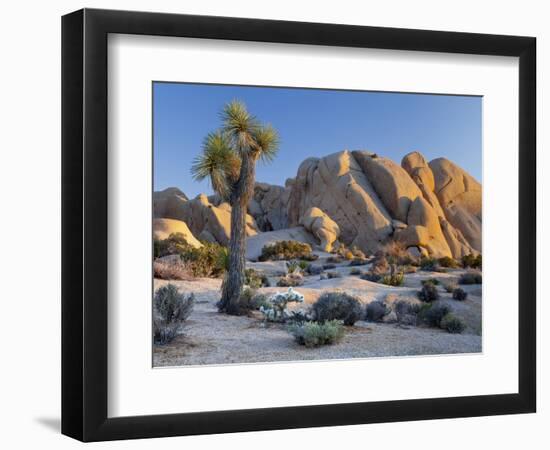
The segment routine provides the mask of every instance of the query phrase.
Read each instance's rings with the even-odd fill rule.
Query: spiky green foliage
[[[215,192],[219,194],[223,199],[228,199],[234,182],[238,178],[240,167],[240,159],[233,149],[228,136],[220,131],[208,133],[203,142],[202,151],[194,160],[191,169],[194,180],[201,181],[208,178]]]
[[[273,161],[277,154],[280,140],[277,131],[269,124],[258,127],[254,134],[255,146],[255,150],[258,154],[258,157],[264,162],[268,163]]]
[[[247,152],[255,145],[254,136],[260,127],[258,120],[253,115],[249,113],[244,102],[238,100],[234,100],[225,105],[221,113],[221,118],[223,123],[222,128],[223,132],[230,140],[232,147],[242,155]]]

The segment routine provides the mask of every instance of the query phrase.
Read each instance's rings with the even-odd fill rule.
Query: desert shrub
[[[440,266],[438,260],[432,257],[422,257],[420,261],[420,269],[426,271],[438,271],[440,270]]]
[[[188,249],[192,248],[187,242],[184,235],[178,232],[170,234],[169,237],[163,240],[154,239],[154,254],[155,258],[175,254],[181,254],[188,250]]]
[[[307,273],[311,275],[318,275],[324,270],[322,265],[316,264],[310,264],[307,269]]]
[[[435,304],[426,305],[420,309],[418,314],[422,321],[428,325],[434,327],[440,327],[441,321],[443,317],[451,312],[451,308],[447,305],[443,303],[433,303]]]
[[[223,275],[227,269],[228,261],[228,248],[215,243],[210,243],[206,242],[203,247],[197,248],[189,247],[179,255],[190,269],[195,277],[219,277]]]
[[[374,259],[374,260],[370,269],[371,272],[378,275],[382,275],[385,274],[390,270],[390,266],[385,256],[378,254]]]
[[[387,315],[391,312],[391,309],[381,301],[373,301],[367,305],[366,310],[366,319],[373,322],[379,322]]]
[[[327,257],[326,262],[328,264],[330,264],[334,266],[336,264],[342,263],[343,261],[343,257],[336,255],[338,256],[333,256]]]
[[[299,268],[303,271],[307,271],[310,265],[311,265],[308,261],[302,260],[301,259],[298,263]]]
[[[340,272],[336,271],[328,271],[326,272],[326,276],[328,279],[341,278],[342,276],[342,274]]]
[[[310,260],[312,253],[312,247],[308,244],[290,240],[285,241],[280,241],[264,246],[261,254],[259,258],[260,261],[277,260],[286,260],[299,259]]]
[[[277,287],[294,287],[302,285],[304,281],[302,273],[299,271],[290,273],[280,278],[277,282]]]
[[[326,263],[322,265],[322,269],[325,270],[329,270],[334,269],[336,268],[336,264],[332,263]]]
[[[393,309],[396,315],[397,322],[402,325],[409,325],[416,326],[417,321],[417,317],[421,308],[421,305],[414,303],[410,303],[404,300],[399,300],[393,304]]]
[[[315,322],[292,323],[287,329],[291,333],[298,344],[303,345],[310,348],[325,345],[329,345],[338,342],[344,336],[344,329],[341,322],[336,320],[332,320],[321,323]]]
[[[448,312],[441,320],[440,325],[441,328],[446,330],[450,333],[455,334],[459,334],[463,332],[466,327],[465,323],[459,318]]]
[[[352,253],[355,258],[360,259],[367,259],[367,255],[361,250],[356,246],[354,244],[351,248]]]
[[[176,336],[191,313],[194,307],[195,299],[193,294],[187,295],[178,292],[176,285],[168,284],[161,287],[155,292],[153,300],[153,333],[154,343],[162,345],[170,342]]]
[[[404,273],[402,272],[393,272],[395,273],[385,275],[381,278],[379,282],[386,285],[393,286],[402,286],[404,282]]]
[[[360,258],[356,257],[349,262],[349,266],[359,266],[366,265],[368,262],[369,261],[365,258]]]
[[[455,281],[451,281],[443,284],[443,286],[446,292],[451,293],[458,287],[456,282]]]
[[[481,254],[480,254],[476,256],[473,254],[469,254],[462,257],[462,266],[465,268],[470,268],[481,269],[482,267],[482,258]]]
[[[411,255],[407,250],[404,244],[398,241],[391,240],[385,244],[381,247],[381,251],[387,260],[389,264],[404,265],[413,265],[418,264],[418,260]]]
[[[368,271],[370,272],[366,272],[361,275],[361,279],[363,279],[367,281],[375,282],[379,282],[382,277],[380,274],[372,273],[374,272]]]
[[[356,267],[354,267],[350,270],[349,274],[354,276],[361,275],[361,273],[362,273],[360,269]]]
[[[334,320],[341,320],[346,325],[351,326],[363,316],[363,310],[360,301],[355,297],[344,292],[324,292],[313,305],[312,310],[313,315],[317,321],[322,322]]]
[[[267,276],[261,272],[250,268],[245,270],[245,284],[249,286],[249,287],[253,289],[257,289],[263,287],[269,287],[270,285],[269,280]]]
[[[294,311],[290,311],[288,319],[288,322],[296,324],[301,324],[305,322],[309,322],[313,321],[311,315],[306,312],[302,310],[298,310]]]
[[[438,279],[434,278],[428,278],[430,279],[422,280],[421,283],[423,285],[428,284],[432,284],[435,286],[439,285],[440,283],[440,281]]]
[[[300,273],[302,270],[299,261],[293,260],[294,261],[290,261],[286,262],[286,269],[288,274],[296,273]]]
[[[433,302],[439,299],[439,294],[435,285],[431,283],[424,283],[420,291],[417,292],[417,296],[421,301],[429,303]]]
[[[154,278],[162,279],[167,280],[188,280],[192,278],[192,274],[190,270],[181,260],[177,260],[172,262],[164,261],[160,261],[158,260],[153,262],[153,266]]]
[[[460,267],[457,261],[450,257],[446,256],[441,258],[440,259],[439,257],[438,262],[441,267],[452,268],[456,268]]]
[[[474,284],[482,284],[482,274],[479,272],[475,272],[471,271],[473,272],[468,272],[462,275],[459,279],[459,284],[467,285]]]
[[[290,303],[301,303],[304,301],[304,297],[299,292],[295,291],[291,287],[285,292],[278,292],[267,299],[267,303],[259,307],[259,311],[263,314],[265,321],[274,322],[285,322],[289,319],[290,315],[287,309],[287,305]]]
[[[466,300],[468,295],[466,291],[461,288],[456,288],[452,293],[452,298],[455,300],[462,301]]]

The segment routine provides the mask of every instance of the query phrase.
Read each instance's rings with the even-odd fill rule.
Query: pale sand
[[[465,353],[481,352],[481,285],[461,286],[470,293],[467,301],[461,302],[455,301],[440,287],[441,299],[452,306],[455,314],[465,320],[468,326],[463,334],[451,334],[439,329],[420,327],[404,328],[394,324],[382,324],[360,321],[353,327],[346,327],[346,336],[337,344],[311,349],[296,344],[283,325],[263,323],[260,313],[255,312],[249,317],[236,317],[218,313],[215,304],[219,299],[220,279],[198,279],[191,281],[170,281],[179,287],[182,292],[194,292],[197,300],[194,310],[187,322],[182,334],[166,346],[154,346],[154,366],[174,366],[330,359],[362,358],[373,357]],[[456,278],[462,271],[453,271],[447,274],[426,272],[406,275],[405,287],[390,287],[362,280],[355,276],[349,276],[328,280],[319,280],[319,276],[307,277],[305,285],[296,289],[305,296],[305,305],[298,305],[301,309],[314,302],[323,291],[340,289],[357,296],[365,303],[388,296],[388,300],[405,299],[415,303],[420,280],[433,277],[440,279]],[[260,292],[270,293],[287,289],[285,288],[262,288]],[[155,280],[155,289],[169,281]],[[349,268],[340,266],[337,270],[347,273]]]

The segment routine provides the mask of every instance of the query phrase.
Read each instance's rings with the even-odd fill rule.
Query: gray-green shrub
[[[474,284],[482,284],[482,274],[479,272],[468,272],[464,274],[459,278],[459,284],[467,285]]]
[[[341,320],[344,324],[349,326],[361,319],[364,313],[360,301],[355,297],[344,292],[324,292],[312,306],[312,313],[315,319],[320,322],[336,320]]]
[[[452,293],[452,297],[454,300],[463,301],[467,299],[468,293],[464,290],[461,288],[456,288]]]
[[[172,284],[168,284],[159,288],[155,293],[153,299],[153,336],[155,344],[166,344],[173,340],[182,328],[183,324],[192,312],[194,306],[195,300],[194,294],[186,295],[179,292],[176,286]]]
[[[443,303],[435,303],[424,306],[419,312],[419,316],[423,322],[430,326],[435,327],[440,327],[441,321],[443,317],[451,312],[451,308],[447,305]]]
[[[459,334],[463,332],[466,327],[465,323],[459,318],[450,313],[448,313],[441,319],[440,326],[443,329],[453,334]]]
[[[366,310],[366,319],[373,322],[379,322],[387,315],[391,312],[391,309],[381,301],[373,301],[367,305]]]
[[[417,292],[417,295],[420,300],[424,302],[429,303],[433,302],[439,299],[439,293],[436,286],[431,283],[423,283],[421,290]]]
[[[324,345],[329,345],[338,342],[344,336],[344,329],[341,321],[336,320],[332,320],[321,323],[317,322],[310,322],[294,323],[288,326],[288,331],[291,333],[298,344],[303,345],[309,348]]]

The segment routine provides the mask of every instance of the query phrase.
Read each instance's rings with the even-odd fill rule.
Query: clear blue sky
[[[281,144],[277,158],[269,165],[258,163],[256,180],[282,186],[287,178],[294,177],[301,162],[309,156],[319,157],[343,150],[363,149],[372,151],[400,163],[403,156],[412,150],[419,150],[429,160],[443,156],[455,162],[481,182],[481,150],[482,146],[481,97],[325,90],[252,87],[170,83],[154,83],[154,124],[154,190],[175,186],[179,188],[191,198],[201,193],[213,193],[207,181],[198,183],[190,176],[191,161],[200,151],[204,136],[220,126],[219,114],[224,104],[236,98],[245,102],[249,110],[262,121],[270,123],[280,132]]]

